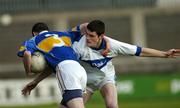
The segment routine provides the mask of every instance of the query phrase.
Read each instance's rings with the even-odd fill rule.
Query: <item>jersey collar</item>
[[[43,31],[42,31],[38,34],[41,34],[49,31],[45,30]]]
[[[91,49],[97,50],[106,49],[106,42],[103,38],[101,44],[99,48],[93,48]]]

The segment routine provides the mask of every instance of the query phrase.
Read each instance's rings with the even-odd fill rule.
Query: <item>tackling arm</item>
[[[41,81],[52,74],[52,71],[49,67],[45,72],[41,72],[41,73],[36,76],[38,77],[35,77],[35,79],[29,83],[22,89],[22,94],[24,95],[28,95],[26,94],[30,95],[30,93],[39,83]]]
[[[38,83],[47,77],[51,75],[53,71],[50,69],[50,67],[47,68],[49,69],[47,69],[43,72],[42,72],[39,74],[38,75],[33,81],[37,83]]]

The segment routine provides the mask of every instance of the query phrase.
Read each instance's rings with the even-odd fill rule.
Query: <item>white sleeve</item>
[[[80,53],[81,53],[79,46],[78,48],[78,42],[74,42],[72,45],[72,47],[76,54],[79,60],[80,57]]]
[[[133,45],[118,41],[108,37],[105,37],[109,40],[110,44],[110,50],[113,54],[118,55],[119,54],[130,55],[134,55],[139,56],[141,52],[141,47],[140,47]]]

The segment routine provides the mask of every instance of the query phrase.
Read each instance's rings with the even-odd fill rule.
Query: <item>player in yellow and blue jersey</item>
[[[26,40],[20,48],[20,51],[18,52],[18,56],[23,57],[23,61],[25,69],[27,74],[31,74],[31,69],[30,65],[31,61],[31,56],[34,52],[38,51],[42,52],[45,58],[48,63],[55,71],[58,81],[59,86],[63,95],[63,100],[62,98],[61,104],[68,107],[69,108],[84,108],[83,100],[82,97],[82,93],[86,86],[87,77],[84,69],[78,62],[78,60],[76,54],[72,48],[71,47],[72,43],[76,40],[81,37],[81,36],[80,32],[55,32],[49,31],[49,30],[48,26],[44,23],[37,23],[33,26],[32,31],[32,33],[34,37],[28,40]],[[25,94],[27,93],[23,92],[25,96]],[[44,74],[46,77],[45,73]]]

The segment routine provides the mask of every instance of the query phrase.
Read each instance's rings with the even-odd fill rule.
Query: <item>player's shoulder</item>
[[[79,37],[77,40],[76,38],[75,44],[76,42],[79,47],[83,47],[87,46],[86,43],[86,37],[84,36]]]
[[[35,39],[35,37],[31,37],[33,38],[28,39],[24,41],[23,41],[21,45],[25,45],[24,46],[28,44],[28,43],[32,43]]]
[[[53,34],[57,34],[59,36],[68,36],[72,34],[68,31],[52,31],[48,33]]]
[[[80,25],[78,25],[76,26],[69,30],[69,31],[74,32],[80,31]]]
[[[129,44],[115,39],[109,37],[105,37],[107,38],[109,42],[111,47],[115,47],[128,46]]]

